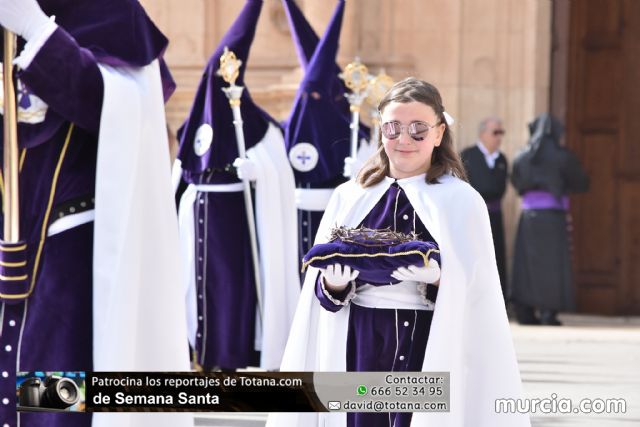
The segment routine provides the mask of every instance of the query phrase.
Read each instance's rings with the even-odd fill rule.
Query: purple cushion
[[[360,271],[358,279],[368,283],[377,284],[398,283],[399,281],[391,277],[391,273],[400,267],[413,265],[423,267],[429,259],[434,259],[440,264],[440,254],[436,242],[419,240],[401,241],[393,239],[370,238],[372,230],[365,229],[356,235],[351,235],[348,239],[337,237],[328,243],[314,245],[303,258],[303,271],[309,266],[323,268],[336,263],[349,266],[353,269]]]

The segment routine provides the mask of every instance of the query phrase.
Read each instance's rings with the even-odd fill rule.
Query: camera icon
[[[33,407],[57,409],[65,409],[79,402],[80,398],[80,392],[78,387],[75,382],[67,378],[52,375],[45,378],[43,382],[39,377],[31,377],[22,382],[19,388],[19,405],[23,407]]]

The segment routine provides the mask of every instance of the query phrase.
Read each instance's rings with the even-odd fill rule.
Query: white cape
[[[170,164],[164,112],[164,106],[158,61],[142,68],[100,67],[105,87],[99,137],[95,203],[93,314],[93,335],[94,371],[186,371],[190,369],[179,249],[178,226],[170,177]],[[184,427],[194,425],[191,414],[140,414],[136,413],[110,414],[94,414],[92,426],[151,427]]]
[[[255,193],[257,230],[259,246],[262,290],[263,317],[261,336],[256,335],[256,348],[261,351],[261,361],[260,366],[264,369],[274,370],[279,368],[300,293],[300,283],[298,270],[297,235],[297,215],[295,203],[295,180],[287,156],[283,137],[280,130],[270,123],[264,138],[247,152],[247,157],[255,163],[257,175]]]
[[[428,185],[423,175],[398,181],[418,215],[440,246],[442,265],[440,286],[422,371],[450,371],[450,413],[414,413],[411,426],[456,427],[516,427],[531,426],[527,414],[495,414],[495,398],[522,398],[522,386],[500,287],[486,206],[479,194],[463,181],[448,175],[441,178],[440,184]],[[348,306],[334,314],[322,309],[313,293],[318,271],[312,267],[307,274],[281,367],[283,371],[344,371],[346,367],[346,340],[349,311]],[[322,219],[315,243],[326,242],[329,229],[336,225],[358,226],[395,180],[388,178],[365,191],[352,180],[336,188]],[[306,414],[283,414],[270,414],[267,426],[342,427],[346,425],[346,413]]]

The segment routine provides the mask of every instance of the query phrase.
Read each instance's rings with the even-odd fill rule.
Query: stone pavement
[[[531,415],[532,427],[640,427],[640,317],[609,317],[574,315],[560,315],[560,319],[566,324],[561,327],[511,325],[524,386],[525,397],[529,399],[553,399],[556,404],[564,405],[568,398],[574,407],[584,399],[591,399],[594,409],[600,410],[600,402],[595,399],[624,399],[626,403],[626,413],[543,413],[539,410]],[[234,427],[263,427],[266,414],[211,414],[197,414],[196,425],[201,426]]]
[[[626,413],[612,413],[544,414],[539,411],[531,414],[532,427],[580,427],[584,426],[613,427],[640,426],[640,318],[564,315],[559,318],[566,324],[561,327],[524,326],[512,325],[512,331],[525,391],[525,398],[549,399],[555,392],[557,400],[570,399],[575,406],[583,399],[626,399]]]

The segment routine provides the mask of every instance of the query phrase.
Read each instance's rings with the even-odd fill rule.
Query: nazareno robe
[[[523,199],[523,208],[519,221],[515,244],[510,298],[513,302],[530,307],[554,311],[570,311],[575,309],[575,298],[572,281],[569,236],[567,225],[568,194],[587,191],[589,184],[588,177],[575,154],[566,148],[558,144],[564,128],[559,121],[548,114],[543,114],[530,124],[531,139],[525,149],[516,155],[514,161],[511,182]]]
[[[297,269],[294,191],[294,179],[287,159],[282,132],[275,120],[254,102],[243,82],[251,46],[263,4],[263,0],[247,0],[243,8],[212,54],[205,68],[189,115],[179,132],[180,146],[178,157],[181,168],[181,179],[190,185],[181,198],[179,213],[183,249],[189,271],[187,298],[190,340],[195,352],[196,362],[207,370],[218,367],[228,369],[260,366],[265,369],[275,369],[279,366],[300,287]],[[255,272],[252,260],[249,229],[242,182],[237,177],[232,164],[239,154],[232,110],[222,89],[229,86],[217,73],[220,66],[220,58],[226,46],[243,62],[235,84],[243,87],[240,106],[246,155],[254,161],[259,176],[255,185],[255,210],[260,272]],[[256,273],[261,279],[262,319],[257,313]]]
[[[137,2],[125,0],[117,3],[96,1],[73,2],[41,0],[44,13],[56,16],[56,21],[37,46],[28,44],[18,57],[19,105],[18,143],[23,158],[20,175],[21,238],[25,243],[27,287],[25,294],[7,293],[4,285],[0,294],[0,395],[11,403],[0,408],[0,424],[16,425],[16,371],[167,370],[189,369],[183,306],[172,306],[180,292],[175,286],[180,265],[165,259],[176,259],[177,231],[172,213],[162,89],[166,98],[175,87],[169,76],[161,82],[160,74],[167,69],[160,59],[168,41],[151,22]],[[90,414],[39,413],[21,413],[20,425],[39,426],[88,426],[91,422]],[[161,418],[126,414],[114,422],[108,413],[94,416],[95,423],[150,425],[183,425],[180,417]],[[145,270],[150,258],[163,267]],[[137,233],[128,235],[122,229],[133,225]],[[153,252],[144,250],[147,243],[162,250]],[[152,214],[154,218],[143,225],[137,221]],[[109,173],[136,180],[113,179]],[[106,230],[97,222],[116,226]],[[22,63],[26,51],[32,60]],[[146,194],[143,189],[153,186],[154,191]],[[163,339],[157,338],[157,330],[163,330]]]
[[[421,220],[439,245],[442,262],[440,286],[421,371],[446,371],[451,373],[451,411],[447,413],[413,413],[412,426],[431,425],[449,427],[517,427],[531,425],[527,414],[496,414],[495,398],[522,398],[522,387],[504,304],[501,294],[486,205],[478,193],[459,179],[446,175],[439,178],[439,184],[427,184],[421,176],[397,181]],[[309,268],[281,367],[282,371],[345,371],[349,306],[333,314],[323,309],[313,293],[319,270]],[[388,178],[365,190],[352,180],[338,187],[332,197],[321,223],[316,243],[323,243],[331,227],[336,225],[357,226],[373,208],[395,180]],[[341,413],[323,414],[270,414],[267,426],[345,426],[347,414]]]

